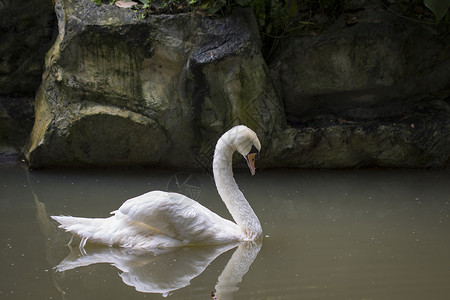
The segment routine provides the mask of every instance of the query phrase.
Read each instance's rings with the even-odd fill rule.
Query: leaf
[[[221,6],[219,5],[215,6],[214,6],[207,9],[206,10],[207,15],[213,15],[217,13],[217,12],[221,10]]]
[[[138,4],[137,2],[131,1],[117,1],[116,0],[115,5],[121,8],[129,8],[133,6]]]
[[[450,0],[424,0],[424,5],[431,10],[436,17],[436,23],[440,23],[439,22],[447,13],[449,9],[450,5]]]
[[[235,0],[236,4],[237,4],[242,7],[246,7],[251,5],[251,0]]]
[[[288,7],[288,15],[289,17],[293,17],[297,15],[299,10],[298,8],[297,1],[291,1],[287,3]]]
[[[266,33],[270,34],[272,30],[272,24],[274,23],[270,22],[266,27]]]
[[[99,7],[101,4],[101,0],[94,0],[94,1]]]
[[[222,7],[220,4],[221,3],[211,2],[206,2],[199,6],[199,7],[205,14],[206,15],[210,16],[215,14],[219,11],[220,11]]]

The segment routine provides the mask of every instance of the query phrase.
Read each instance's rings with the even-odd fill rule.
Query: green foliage
[[[343,10],[344,0],[252,0],[251,4],[259,25],[261,36],[263,43],[263,53],[268,60],[276,48],[281,38],[292,36],[296,36],[315,31],[321,31],[336,20]]]
[[[258,23],[263,27],[263,32],[267,34],[279,34],[278,30],[285,31],[288,26],[292,24],[293,20],[297,18],[302,11],[308,10],[312,17],[319,12],[323,17],[332,19],[341,13],[345,4],[346,0],[133,0],[140,3],[141,9],[148,9],[153,8],[152,13],[165,13],[170,12],[174,13],[194,10],[206,15],[225,14],[229,12],[233,6],[252,7],[258,19]],[[385,0],[389,3],[397,2],[400,6],[410,9],[419,5],[426,7],[434,14],[437,23],[445,17],[449,15],[450,0]],[[97,5],[101,5],[101,0],[93,0]],[[110,4],[114,4],[117,0],[110,0]]]
[[[92,0],[99,6],[100,6],[102,2],[102,0]],[[110,0],[109,4],[113,4],[118,0]],[[130,1],[132,0],[128,0]]]
[[[408,18],[424,23],[433,23],[433,19],[436,24],[444,19],[448,20],[446,21],[448,24],[449,17],[450,0],[396,0],[395,2],[401,10],[400,16]]]
[[[436,18],[436,23],[439,23],[446,14],[448,14],[449,9],[450,5],[450,0],[424,0],[424,2],[423,2],[426,7],[432,11]]]

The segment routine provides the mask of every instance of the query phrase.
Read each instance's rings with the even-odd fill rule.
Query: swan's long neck
[[[262,231],[260,223],[256,215],[241,191],[239,189],[233,176],[232,165],[232,156],[235,151],[232,142],[227,140],[226,136],[223,136],[218,142],[215,150],[213,164],[213,172],[216,185],[219,194],[236,223],[243,231],[247,238],[252,240],[255,239],[261,235]]]

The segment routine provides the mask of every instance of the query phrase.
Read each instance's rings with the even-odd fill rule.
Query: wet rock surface
[[[105,4],[98,6],[91,0],[58,0],[55,5],[59,34],[47,56],[43,79],[35,99],[36,122],[23,152],[31,167],[62,166],[150,166],[210,169],[215,142],[221,134],[234,125],[245,124],[256,131],[263,145],[259,167],[351,168],[358,167],[442,167],[447,165],[450,152],[450,37],[447,29],[442,26],[425,25],[398,17],[377,1],[353,1],[336,22],[323,33],[286,39],[268,63],[261,54],[261,43],[255,19],[250,9],[237,8],[227,17],[205,17],[195,13],[182,13],[174,15],[150,15],[142,20],[131,10]]]

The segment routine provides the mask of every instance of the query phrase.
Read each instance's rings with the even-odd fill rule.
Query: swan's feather
[[[126,201],[115,213],[115,217],[124,218],[129,221],[138,222],[149,226],[158,232],[164,235],[184,243],[206,244],[221,244],[225,242],[236,241],[242,236],[242,232],[236,224],[228,220],[224,219],[195,201],[181,194],[158,191],[153,191]],[[230,237],[224,241],[226,235]]]
[[[176,247],[188,244],[222,244],[237,241],[243,238],[243,233],[236,224],[219,216],[193,200],[181,194],[171,193],[160,191],[153,191],[128,200],[117,210],[112,212],[113,216],[104,219],[96,218],[84,218],[65,216],[53,216],[52,218],[61,223],[60,227],[91,242],[136,249],[149,250],[159,248]]]

